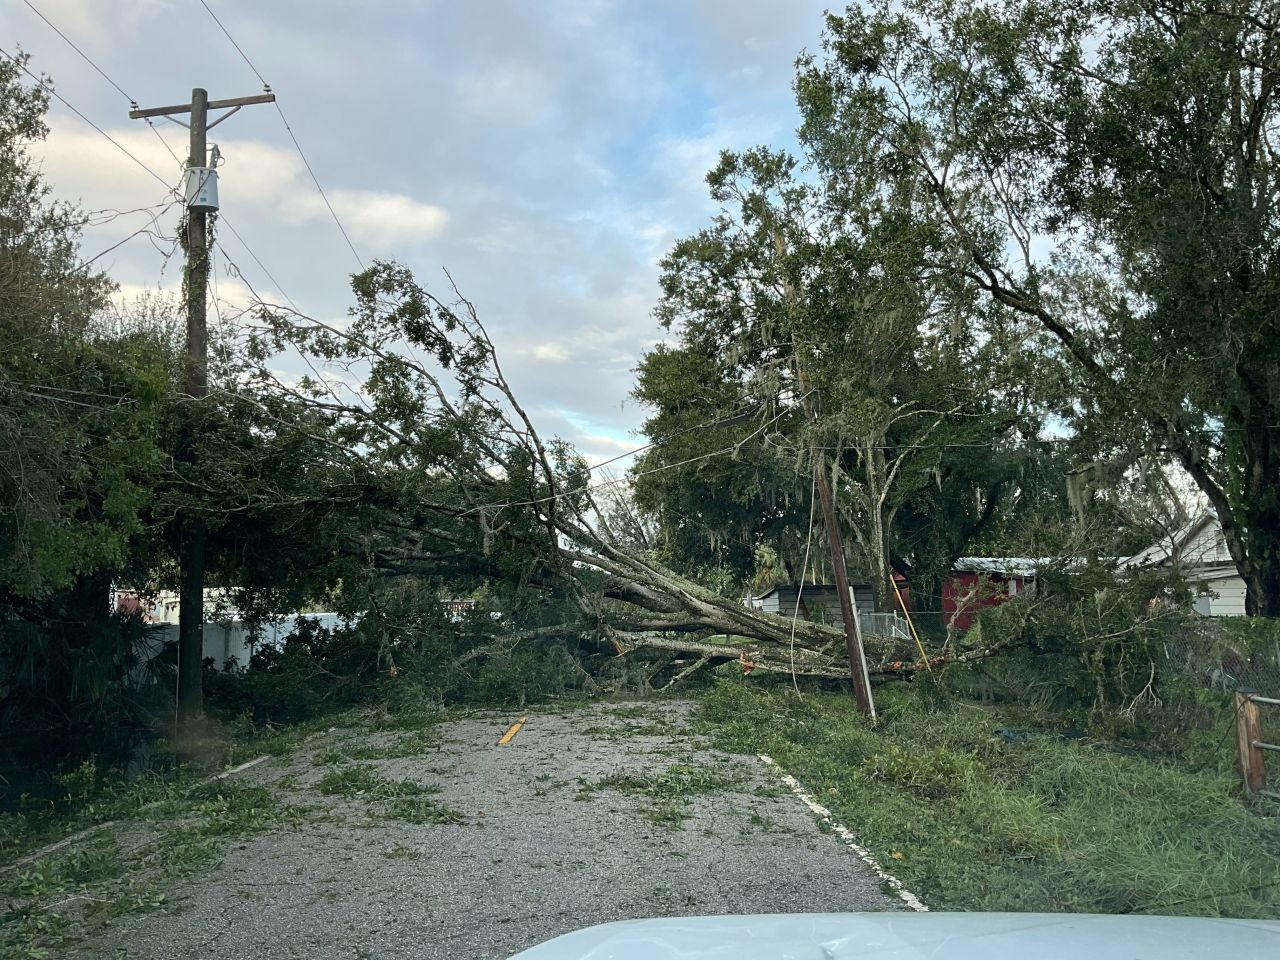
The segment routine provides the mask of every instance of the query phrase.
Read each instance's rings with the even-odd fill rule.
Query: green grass
[[[0,864],[12,862],[30,851],[96,824],[131,818],[144,806],[181,797],[191,786],[224,769],[265,754],[287,758],[304,746],[310,738],[333,727],[352,727],[368,719],[369,713],[350,710],[291,725],[255,728],[247,724],[210,722],[204,736],[193,742],[187,758],[179,763],[170,745],[162,741],[153,744],[153,769],[129,779],[120,771],[101,767],[92,759],[53,777],[41,796],[23,796],[13,809],[0,811]],[[436,713],[418,726],[438,722]]]
[[[61,857],[53,856],[40,859],[15,871],[10,875],[11,883],[7,892],[11,896],[28,900],[41,900],[100,881],[116,878],[123,872],[124,866],[115,838],[107,833],[94,837]]]
[[[164,908],[168,903],[166,890],[181,878],[218,866],[230,842],[274,830],[291,829],[321,813],[283,800],[269,788],[230,779],[204,783],[211,773],[265,754],[288,758],[331,728],[368,727],[399,732],[385,744],[356,746],[348,740],[325,748],[316,760],[336,768],[352,759],[381,759],[419,755],[439,743],[434,727],[446,716],[437,706],[408,703],[375,710],[353,709],[290,725],[255,728],[247,723],[210,723],[204,737],[191,745],[190,759],[178,764],[164,743],[155,744],[156,768],[141,776],[127,780],[120,772],[100,769],[92,760],[55,777],[41,797],[24,797],[16,809],[0,812],[0,864],[15,862],[27,852],[98,824],[120,821],[151,832],[152,837],[126,857],[107,833],[75,843],[69,850],[35,861],[0,877],[0,890],[11,897],[8,906],[0,909],[0,957],[39,957],[61,955],[94,926],[125,914]],[[370,801],[377,816],[417,824],[462,822],[462,815],[428,799],[434,788],[377,778]],[[288,775],[274,785],[282,792],[297,786]],[[340,789],[359,790],[354,779]]]
[[[379,801],[418,795],[428,792],[429,788],[415,782],[406,780],[395,781],[382,777],[372,764],[357,764],[328,771],[316,785],[320,793],[331,796],[337,795],[349,799],[361,798],[366,800]]]
[[[910,690],[881,692],[881,723],[873,730],[856,711],[850,696],[832,693],[796,694],[730,680],[719,684],[702,700],[698,721],[720,747],[747,753],[765,752],[795,776],[913,890],[938,909],[1211,915],[1273,918],[1280,915],[1280,820],[1241,805],[1235,780],[1227,773],[1184,770],[1168,763],[1116,751],[1106,744],[1044,736],[1011,745],[993,733],[1008,720],[975,704],[941,698],[936,704]]]
[[[466,822],[464,815],[457,811],[439,804],[424,795],[397,798],[391,801],[381,813],[386,818],[416,824],[461,824]]]
[[[342,749],[337,747],[331,747],[317,753],[313,758],[312,763],[319,766],[328,765],[336,765],[341,764],[350,759],[348,753]]]
[[[269,831],[296,827],[310,815],[307,809],[284,802],[268,788],[226,779],[204,784],[180,786],[172,784],[142,809],[133,808],[131,819],[152,831],[151,838],[127,856],[121,852],[109,827],[69,848],[13,871],[7,891],[13,908],[0,915],[0,955],[20,957],[52,956],[54,951],[73,946],[86,931],[122,915],[159,909],[168,903],[166,891],[179,879],[218,866],[229,843]]]
[[[689,816],[688,798],[695,795],[719,792],[732,788],[738,781],[734,778],[708,768],[686,763],[677,763],[656,774],[614,773],[591,783],[583,783],[574,800],[590,800],[597,791],[606,790],[643,797],[649,802],[641,811],[641,815],[654,824],[678,830]]]
[[[461,813],[435,803],[428,795],[439,792],[438,787],[424,785],[411,780],[392,780],[381,776],[372,764],[357,764],[332,770],[324,775],[317,784],[317,790],[322,794],[363,801],[374,815],[415,824],[458,824],[466,821]]]
[[[316,754],[312,762],[317,765],[336,765],[351,760],[395,759],[420,756],[430,750],[439,748],[441,742],[438,732],[429,728],[422,728],[403,733],[384,743],[376,744],[349,742],[345,744],[332,746]]]

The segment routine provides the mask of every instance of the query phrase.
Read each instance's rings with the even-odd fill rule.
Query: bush
[[[208,705],[225,718],[247,717],[253,725],[299,722],[362,705],[377,705],[391,718],[410,724],[414,715],[432,715],[449,702],[521,705],[580,690],[586,674],[564,641],[550,640],[503,643],[495,628],[508,629],[479,606],[457,623],[419,623],[415,630],[389,638],[376,618],[369,617],[346,629],[325,629],[305,620],[279,649],[271,648],[256,653],[247,669],[207,673],[206,686]],[[462,655],[476,649],[483,654],[468,658]]]
[[[0,808],[11,807],[23,791],[45,792],[51,786],[49,775],[95,755],[102,764],[126,765],[172,709],[173,671],[166,661],[152,657],[148,628],[135,616],[112,615],[52,625],[0,618]]]

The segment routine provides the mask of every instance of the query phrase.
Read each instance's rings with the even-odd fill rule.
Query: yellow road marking
[[[498,742],[499,745],[507,745],[519,731],[528,718],[527,716],[522,716],[505,732]]]

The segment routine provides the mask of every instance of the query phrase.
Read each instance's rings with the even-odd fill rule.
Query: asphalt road
[[[524,727],[504,746],[497,741],[517,715],[472,716],[442,726],[442,742],[417,756],[370,761],[386,779],[410,779],[442,789],[431,799],[464,815],[462,824],[417,824],[371,816],[364,800],[320,795],[315,786],[326,772],[346,766],[316,762],[326,750],[352,751],[386,742],[390,734],[334,730],[288,761],[265,763],[241,774],[319,812],[296,829],[259,836],[231,847],[221,867],[198,874],[171,891],[163,911],[122,917],[85,946],[85,955],[135,960],[281,958],[332,960],[355,958],[502,958],[559,934],[591,924],[647,916],[901,909],[839,837],[821,830],[812,813],[780,783],[779,772],[754,759],[708,749],[687,726],[687,704],[599,705],[563,713],[530,708]]]

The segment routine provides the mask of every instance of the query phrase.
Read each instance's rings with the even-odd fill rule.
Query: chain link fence
[[[1193,622],[1161,644],[1165,669],[1176,671],[1191,679],[1211,697],[1215,694],[1222,696],[1222,712],[1226,714],[1236,749],[1236,760],[1246,792],[1280,801],[1280,752],[1270,745],[1280,743],[1280,633],[1270,621],[1241,618],[1221,618]]]
[[[1253,692],[1280,698],[1280,630],[1249,629],[1250,621],[1240,618],[1194,620],[1184,629],[1164,640],[1160,651],[1166,669],[1176,669],[1195,679],[1205,688],[1226,693]]]

